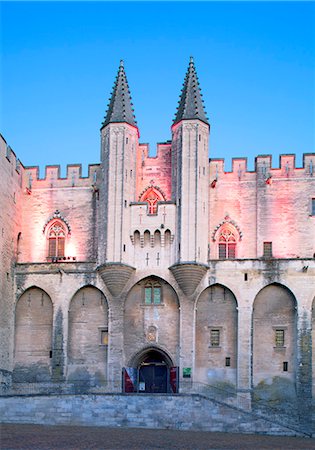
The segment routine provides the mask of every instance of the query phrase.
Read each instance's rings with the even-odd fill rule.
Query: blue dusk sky
[[[97,163],[100,159],[100,141],[99,132],[120,62],[123,58],[140,133],[140,141],[150,143],[151,154],[155,155],[156,143],[171,139],[171,128],[190,56],[194,58],[207,113],[211,126],[209,157],[226,159],[226,170],[230,169],[232,157],[248,157],[248,168],[253,171],[255,157],[259,154],[273,154],[273,167],[278,167],[280,153],[296,153],[298,166],[302,166],[302,153],[315,152],[315,2],[105,2],[1,2],[1,133],[25,166],[39,165],[42,177],[45,165],[61,164],[63,177],[68,163],[82,163],[84,176],[89,163]]]

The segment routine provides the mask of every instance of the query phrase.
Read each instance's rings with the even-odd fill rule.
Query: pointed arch
[[[97,288],[91,285],[87,285],[82,287],[75,293],[70,302],[68,320],[69,325],[68,346],[68,379],[74,382],[83,377],[88,381],[95,381],[98,376],[106,380],[107,360],[108,332],[108,303],[103,293]]]
[[[146,346],[153,344],[164,349],[169,354],[175,365],[178,360],[179,332],[179,299],[174,289],[168,282],[157,276],[152,275],[139,280],[129,291],[126,297],[124,308],[124,328],[123,330],[125,365],[130,361],[134,354]],[[154,329],[154,335],[150,332]]]
[[[46,234],[47,246],[47,250],[46,252],[48,260],[57,260],[61,258],[65,258],[65,252],[67,237],[71,234],[71,230],[70,226],[68,222],[62,215],[59,210],[56,210],[52,216],[47,220],[43,228],[43,233]]]
[[[296,323],[297,319],[296,306],[296,298],[290,289],[279,283],[271,283],[262,288],[255,297],[252,315],[252,352],[253,356],[252,371],[252,383],[256,398],[265,401],[279,402],[284,399],[288,402],[295,399],[296,393],[295,379],[296,373],[296,346],[297,336]]]
[[[152,215],[157,214],[157,210],[158,202],[161,201],[165,201],[166,199],[165,195],[164,194],[158,186],[154,186],[152,185],[148,187],[143,191],[142,192],[139,197],[139,201],[146,202],[148,203],[148,208],[147,210],[149,215]]]
[[[196,303],[195,342],[196,342],[195,359],[195,376],[198,381],[205,383],[223,386],[224,385],[228,388],[236,386],[237,374],[237,339],[238,319],[237,300],[232,291],[225,286],[220,284],[214,284],[205,289],[200,295]]]
[[[218,259],[235,259],[237,256],[237,243],[242,240],[242,233],[236,222],[230,219],[227,215],[224,220],[215,228],[212,234],[212,238],[213,242],[218,242]]]
[[[36,286],[32,286],[22,293],[17,302],[15,310],[14,366],[13,377],[14,381],[26,382],[49,381],[51,376],[52,346],[53,314],[53,305],[50,296],[42,289]]]

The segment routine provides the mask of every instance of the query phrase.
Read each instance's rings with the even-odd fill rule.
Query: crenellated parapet
[[[315,174],[315,153],[303,154],[303,163],[302,167],[296,166],[296,158],[294,154],[281,154],[279,158],[279,167],[273,167],[272,162],[272,155],[258,155],[255,159],[255,170],[253,171],[248,170],[247,165],[247,158],[232,158],[232,171],[225,171],[225,162],[224,158],[214,159],[210,159],[210,183],[211,187],[215,187],[220,178],[224,177],[225,180],[234,181],[249,181],[253,180],[257,177],[263,181],[271,180],[273,178],[282,178],[286,179],[291,178],[298,178],[313,177]]]
[[[45,174],[44,178],[40,178],[38,166],[25,167],[23,173],[23,185],[29,194],[32,189],[41,189],[45,188],[48,189],[57,188],[96,187],[100,174],[100,164],[91,164],[88,168],[88,174],[86,177],[82,176],[82,164],[69,164],[67,167],[66,177],[60,177],[60,165],[50,165],[45,167]]]

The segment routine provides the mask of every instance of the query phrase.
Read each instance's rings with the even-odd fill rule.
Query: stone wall
[[[18,256],[21,233],[21,208],[22,186],[22,175],[24,169],[11,149],[0,134],[0,343],[0,384],[7,384],[9,380],[6,370],[11,371],[12,366],[13,354],[14,318],[14,306],[15,302],[14,293],[14,265]]]
[[[176,396],[162,395],[119,395],[83,395],[20,397],[0,398],[0,415],[2,423],[32,423],[52,425],[76,425],[116,427],[166,428],[184,430],[196,430],[222,432],[276,434],[283,435],[303,435],[296,429],[284,426],[274,421],[262,418],[254,414],[242,411],[207,399],[198,395],[180,395]]]

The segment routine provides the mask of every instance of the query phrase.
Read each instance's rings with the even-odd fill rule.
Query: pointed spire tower
[[[107,111],[106,115],[102,124],[102,128],[111,123],[126,123],[137,128],[137,124],[132,106],[131,97],[126,75],[125,73],[123,60],[121,60],[118,72],[113,89]]]
[[[208,257],[207,253],[208,243],[208,211],[209,167],[208,146],[210,125],[207,118],[193,58],[191,57],[181,93],[178,107],[172,127],[172,188],[173,198],[177,205],[176,223],[176,242],[177,260],[181,267],[185,264],[192,262],[194,266],[207,264]],[[199,276],[203,275],[202,269]],[[184,279],[189,279],[185,274]]]
[[[121,60],[105,118],[101,128],[101,159],[102,179],[100,187],[100,221],[102,225],[99,240],[99,264],[107,264],[105,274],[111,273],[110,264],[115,264],[115,270],[130,259],[128,253],[134,250],[130,246],[130,203],[135,200],[136,184],[136,155],[138,147],[139,134],[132,106],[131,97],[123,62]],[[124,279],[120,272],[119,279]]]
[[[180,97],[179,104],[173,124],[180,122],[181,120],[198,119],[202,121],[207,124],[209,124],[206,114],[203,101],[198,79],[197,73],[195,67],[193,57],[190,57],[190,61],[184,82],[182,92]]]

